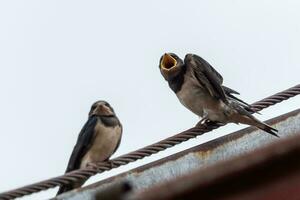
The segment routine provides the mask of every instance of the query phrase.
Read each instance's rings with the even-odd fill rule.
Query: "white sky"
[[[186,53],[194,53],[200,55],[209,62],[223,75],[225,84],[240,92],[242,98],[250,103],[299,83],[300,65],[300,22],[300,1],[259,0],[245,1],[230,0],[224,1],[177,1],[173,0],[163,1],[156,0],[146,1],[63,1],[54,0],[50,1],[0,1],[0,8],[0,111],[1,130],[0,137],[0,155],[2,164],[0,169],[0,192],[63,174],[79,131],[87,119],[87,114],[92,103],[97,100],[102,99],[109,101],[114,108],[124,127],[123,138],[121,145],[115,156],[124,154],[165,138],[191,127],[197,123],[198,118],[181,105],[160,74],[158,67],[159,58],[165,52],[174,52],[183,58]],[[234,125],[228,125],[223,128],[144,160],[92,178],[89,183],[193,146],[213,138],[245,127]],[[299,108],[300,98],[298,97],[263,111],[259,119],[267,119],[295,109]],[[25,199],[42,199],[52,197],[57,189],[24,198]]]

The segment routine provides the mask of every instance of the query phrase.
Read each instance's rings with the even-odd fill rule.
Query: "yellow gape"
[[[166,70],[169,70],[173,67],[177,65],[177,61],[171,56],[168,54],[164,54],[163,58],[161,62],[161,67]]]

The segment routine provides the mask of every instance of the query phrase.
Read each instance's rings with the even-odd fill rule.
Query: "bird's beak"
[[[98,107],[93,110],[92,109],[89,113],[89,117],[94,116],[92,115],[101,116],[114,116],[114,112],[108,107],[104,105],[99,105]]]
[[[160,65],[160,70],[163,76],[166,80],[168,80],[175,76],[180,71],[180,67],[179,67],[177,62],[170,54],[166,53],[162,57]]]
[[[110,116],[114,115],[114,114],[110,108],[104,105],[100,105],[99,108],[99,113],[102,115],[106,116]]]
[[[169,71],[174,67],[177,65],[177,61],[171,56],[169,54],[165,53],[160,64],[161,65],[161,69],[164,71]]]

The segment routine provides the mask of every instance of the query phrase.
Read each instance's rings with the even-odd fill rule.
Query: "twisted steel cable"
[[[206,122],[168,138],[161,141],[145,147],[138,150],[113,159],[109,161],[92,164],[86,168],[70,172],[63,175],[33,184],[29,185],[13,190],[6,192],[0,194],[0,200],[6,200],[13,199],[27,195],[59,186],[70,184],[81,180],[85,180],[94,175],[98,173],[104,172],[143,158],[159,152],[193,138],[213,130],[223,125],[212,122]],[[251,105],[254,111],[259,111],[293,97],[300,94],[300,83],[298,85],[278,93],[254,103]]]

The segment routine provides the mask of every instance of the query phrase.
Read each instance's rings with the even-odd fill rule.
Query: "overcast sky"
[[[263,0],[241,1],[234,0],[220,1],[177,1],[173,0],[163,1],[156,0],[146,1],[69,1],[54,0],[50,1],[0,1],[0,92],[0,119],[1,123],[0,144],[1,169],[0,174],[0,192],[63,174],[79,132],[86,120],[91,104],[100,99],[107,100],[114,108],[124,127],[123,140],[115,156],[121,155],[170,136],[193,126],[197,123],[198,118],[181,105],[160,74],[158,67],[159,58],[165,52],[174,52],[183,58],[186,53],[197,54],[204,58],[223,75],[225,85],[235,89],[241,93],[241,98],[251,103],[299,83],[300,65],[300,12],[300,1]],[[235,125],[228,125],[221,129],[136,163],[94,177],[89,183],[193,146],[208,140],[244,127]],[[259,118],[265,120],[299,108],[300,98],[298,97],[265,110]],[[53,196],[57,189],[52,190],[23,199],[44,199]]]

